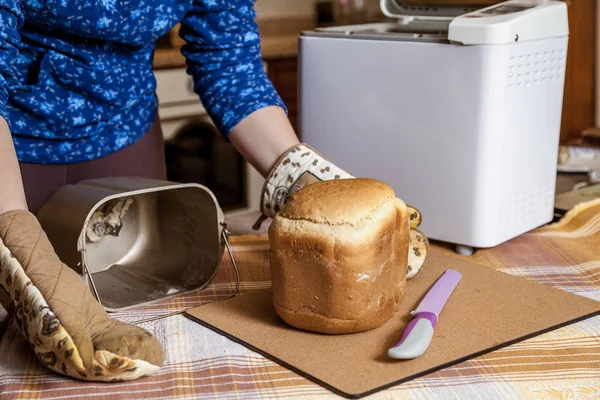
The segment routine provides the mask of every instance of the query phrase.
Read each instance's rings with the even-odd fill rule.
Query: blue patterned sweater
[[[156,83],[152,70],[152,60],[155,41],[178,22],[182,23],[181,35],[187,42],[182,51],[186,59],[188,73],[194,77],[194,88],[217,127],[226,137],[234,126],[252,112],[269,105],[285,107],[265,73],[261,62],[259,34],[255,21],[254,0],[0,0],[0,116],[8,120],[19,161],[48,164],[81,162],[105,156],[133,143],[145,133],[155,118],[157,110]]]

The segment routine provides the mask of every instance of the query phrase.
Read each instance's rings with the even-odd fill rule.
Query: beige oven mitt
[[[336,179],[350,179],[355,177],[336,166],[308,145],[303,143],[291,148],[282,155],[271,170],[265,181],[261,197],[261,209],[262,215],[253,227],[257,231],[264,220],[274,217],[293,194],[304,187],[314,182]],[[417,229],[423,219],[419,209],[407,205],[410,212],[410,238],[412,250],[409,254],[407,280],[416,275],[426,261],[429,243],[425,235]]]
[[[53,371],[82,380],[115,382],[132,380],[155,373],[164,361],[164,352],[156,338],[142,328],[110,319],[105,311],[95,299],[87,286],[79,275],[60,261],[36,217],[27,211],[12,211],[0,215],[0,302],[12,315],[40,362]]]

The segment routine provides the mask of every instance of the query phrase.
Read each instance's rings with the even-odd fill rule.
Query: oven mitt
[[[164,361],[164,353],[157,339],[142,328],[110,319],[79,275],[60,261],[36,217],[27,211],[11,211],[0,216],[0,302],[12,315],[40,362],[53,371],[79,379],[91,381],[128,381],[155,373]]]
[[[261,216],[252,228],[258,230],[264,220],[274,217],[292,195],[304,187],[314,182],[336,179],[350,179],[355,177],[336,166],[308,145],[303,143],[292,147],[281,156],[267,177],[263,188],[261,202]],[[411,245],[409,253],[407,279],[411,278],[417,274],[426,260],[429,246],[429,242],[424,234],[417,230],[422,220],[422,216],[419,210],[407,204],[410,217],[410,239]]]

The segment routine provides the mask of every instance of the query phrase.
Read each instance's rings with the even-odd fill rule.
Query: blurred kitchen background
[[[213,191],[227,215],[232,216],[258,209],[263,180],[216,131],[193,90],[191,79],[185,72],[185,61],[179,52],[182,42],[177,33],[179,26],[158,41],[154,61],[158,86],[159,110],[166,143],[165,147],[169,180],[183,182],[197,182],[205,185]],[[380,11],[380,0],[258,0],[255,5],[261,38],[263,60],[269,76],[289,109],[289,117],[293,126],[297,128],[297,38],[300,32],[316,27],[381,21],[386,19]],[[600,0],[566,0],[569,7],[570,38],[567,62],[561,135],[561,144],[590,147],[600,145],[600,103],[595,84],[596,76],[600,76],[600,70],[596,61],[599,45],[597,30],[600,15],[598,11]],[[589,179],[589,174],[579,172],[574,174],[569,173],[559,176],[557,191],[568,191],[575,184]],[[445,0],[445,3],[460,3],[469,6],[500,3],[492,0]],[[428,7],[427,0],[404,0],[413,5],[417,14],[420,7]]]

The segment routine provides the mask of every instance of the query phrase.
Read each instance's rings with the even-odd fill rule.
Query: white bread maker
[[[476,248],[493,247],[552,220],[568,38],[567,6],[563,1],[535,0],[512,0],[479,9],[443,5],[444,1],[434,0],[438,5],[415,5],[415,0],[381,0],[383,14],[394,19],[390,22],[323,28],[301,33],[299,40],[299,118],[301,139],[316,148],[337,165],[355,176],[375,178],[388,183],[400,198],[421,210],[423,217],[422,229],[430,238],[454,244],[460,253],[469,254]]]

